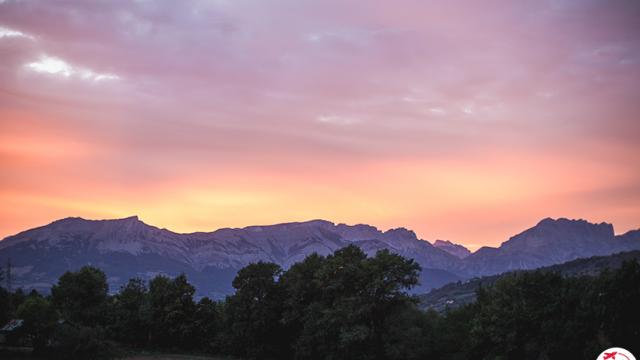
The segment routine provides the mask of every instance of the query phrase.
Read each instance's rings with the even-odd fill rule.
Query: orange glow
[[[296,6],[278,2],[106,2],[96,6],[73,0],[62,2],[0,2],[0,28],[13,35],[0,37],[0,238],[65,217],[112,218],[136,215],[149,224],[184,232],[322,218],[333,222],[366,223],[382,228],[408,227],[427,240],[446,239],[475,248],[497,244],[548,216],[612,222],[619,233],[640,226],[640,110],[637,103],[640,92],[640,22],[632,2],[401,1],[397,2],[325,1]]]
[[[75,157],[75,153],[62,145],[52,157],[50,152],[15,147],[12,156],[34,158],[51,173],[38,180],[30,179],[34,189],[4,189],[0,194],[4,206],[0,218],[0,232],[9,234],[65,216],[81,216],[91,218],[116,218],[137,214],[147,223],[181,232],[207,231],[222,227],[236,227],[320,218],[349,223],[369,223],[384,228],[404,226],[414,229],[424,239],[448,238],[475,248],[484,245],[496,245],[545,216],[585,217],[593,221],[605,221],[615,217],[618,231],[634,228],[638,208],[580,200],[583,194],[596,191],[607,184],[631,181],[634,174],[617,172],[605,165],[576,164],[576,159],[544,158],[527,159],[527,155],[496,157],[484,163],[472,158],[455,162],[410,160],[367,163],[333,175],[322,171],[297,174],[265,171],[222,174],[194,171],[173,180],[140,186],[116,185],[97,179],[89,183],[82,181],[75,182],[56,171],[56,163],[62,163]],[[575,172],[603,174],[599,176],[576,177]],[[43,148],[57,142],[41,142]],[[2,166],[11,166],[7,161]]]

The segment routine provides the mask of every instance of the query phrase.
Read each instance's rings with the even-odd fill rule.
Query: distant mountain
[[[458,307],[471,302],[475,301],[477,288],[489,286],[508,273],[503,273],[498,275],[486,276],[465,281],[450,283],[440,288],[434,289],[425,294],[419,295],[420,303],[421,307],[427,309],[433,309],[437,311],[442,311]],[[640,251],[635,251],[623,252],[606,256],[597,256],[579,259],[564,263],[537,269],[536,270],[552,272],[557,272],[565,276],[596,276],[606,269],[614,270],[620,268],[623,263],[627,261],[633,261],[640,262]]]
[[[461,245],[453,243],[449,241],[440,240],[436,240],[433,245],[437,248],[445,251],[450,254],[462,259],[470,255],[472,252],[465,247]]]
[[[325,255],[350,244],[356,245],[371,256],[380,249],[385,249],[415,260],[422,266],[421,285],[414,291],[421,292],[455,281],[476,276],[489,275],[517,269],[530,269],[560,263],[578,258],[609,254],[621,251],[640,249],[640,230],[632,231],[616,237],[610,224],[592,224],[583,220],[547,219],[505,242],[498,248],[482,248],[469,256],[466,248],[449,242],[437,241],[434,245],[418,238],[414,232],[403,228],[394,229],[383,232],[370,225],[344,225],[322,220],[240,228],[227,228],[214,231],[181,234],[145,224],[136,217],[113,220],[87,220],[79,218],[66,218],[42,227],[28,230],[0,241],[0,262],[10,257],[13,264],[14,285],[47,291],[65,271],[77,269],[89,263],[106,271],[112,292],[131,278],[149,279],[158,274],[173,276],[183,272],[197,288],[198,294],[219,298],[232,292],[231,281],[239,269],[252,262],[263,261],[273,262],[287,268],[314,252]]]
[[[584,220],[554,219],[547,218],[541,221],[535,226],[519,234],[512,237],[498,248],[484,247],[464,259],[462,273],[471,276],[499,274],[506,271],[522,269],[532,269],[560,263],[580,258],[611,254],[619,252],[640,249],[640,230],[635,230],[619,236],[615,236],[613,226],[607,223],[593,224]]]
[[[401,228],[383,232],[369,225],[338,225],[322,220],[266,226],[254,226],[238,229],[227,228],[208,233],[179,234],[145,224],[136,217],[113,220],[87,220],[79,218],[68,218],[9,237],[0,242],[0,261],[10,257],[14,267],[15,285],[46,290],[66,271],[90,264],[102,268],[107,274],[111,287],[114,291],[131,277],[148,279],[158,274],[177,275],[183,271],[197,287],[199,294],[219,297],[232,292],[231,281],[237,270],[252,262],[263,261],[274,262],[286,268],[314,252],[325,255],[350,244],[357,245],[370,255],[381,249],[388,249],[395,253],[415,259],[423,268],[421,289],[425,290],[461,278],[445,269],[456,267],[457,258],[416,237],[414,232]]]

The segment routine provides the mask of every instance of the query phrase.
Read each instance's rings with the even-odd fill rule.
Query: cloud
[[[341,125],[351,125],[359,123],[363,120],[359,118],[349,116],[335,115],[321,115],[316,118],[318,122],[330,124]]]
[[[446,111],[445,110],[441,108],[436,107],[434,108],[430,108],[429,111],[434,114],[437,115],[445,115],[446,113]]]
[[[0,27],[0,39],[5,38],[24,38],[32,40],[34,40],[34,38],[32,35],[26,34],[20,31],[11,29],[10,28]]]
[[[278,173],[278,182],[315,186],[317,180],[295,178],[308,170],[309,161],[331,175],[372,162],[422,160],[416,168],[443,168],[438,162],[462,161],[477,153],[478,159],[492,159],[491,149],[500,154],[518,154],[530,160],[478,167],[474,172],[497,176],[517,164],[538,165],[546,155],[568,154],[576,168],[554,183],[539,186],[562,190],[575,188],[588,173],[618,174],[637,169],[640,128],[637,96],[640,82],[639,2],[603,0],[572,1],[572,6],[551,6],[548,1],[399,1],[334,0],[303,2],[295,0],[258,1],[196,0],[170,1],[55,1],[19,0],[0,5],[0,101],[0,117],[0,132],[21,141],[21,130],[37,139],[73,134],[73,138],[90,140],[106,148],[86,161],[74,158],[66,163],[43,155],[56,141],[29,152],[32,142],[15,147],[10,158],[0,156],[0,164],[14,184],[52,189],[50,177],[76,188],[83,176],[92,177],[83,183],[87,188],[120,194],[124,204],[135,190],[164,181],[212,176],[206,187],[216,187],[216,176],[234,176],[232,192],[261,181],[261,173]],[[472,229],[497,214],[485,209],[477,210],[462,202],[433,201],[431,194],[398,196],[360,189],[361,178],[327,180],[327,186],[361,194],[364,206],[377,201],[410,208],[413,201],[430,204],[410,217],[387,218],[386,223],[424,229],[425,234],[484,242],[502,240],[510,231],[494,235]],[[442,204],[454,204],[468,215],[469,230],[457,232],[460,217],[443,213]],[[52,165],[43,179],[41,167],[28,167],[23,160],[41,157]],[[295,209],[304,207],[309,217],[323,216],[313,202],[301,201]],[[399,188],[419,194],[424,182],[408,179]],[[504,223],[519,219],[526,223],[539,220],[509,211]],[[0,237],[3,224],[19,224],[19,215],[0,216]],[[608,221],[621,221],[612,204],[607,204]],[[248,210],[240,212],[247,223],[262,221]],[[625,218],[638,217],[640,207],[627,206]],[[338,194],[322,196],[334,204],[341,200]],[[390,165],[384,172],[403,176]],[[597,76],[607,80],[606,85],[592,81]],[[436,228],[450,219],[452,228]],[[598,208],[596,201],[579,209]],[[527,209],[531,204],[523,200],[518,208]],[[279,192],[277,184],[264,192]],[[248,168],[256,174],[242,176]],[[511,177],[516,183],[527,177]],[[607,168],[588,168],[593,163]],[[166,211],[177,218],[189,217]],[[68,173],[65,164],[78,173]],[[86,86],[97,83],[115,86]],[[61,210],[55,216],[69,216]]]
[[[473,106],[467,105],[462,107],[461,110],[465,115],[474,115],[475,112]]]
[[[55,75],[68,78],[71,77],[75,77],[84,80],[94,81],[113,80],[119,79],[118,75],[107,73],[97,73],[92,70],[86,68],[73,66],[64,60],[52,56],[42,55],[38,61],[32,62],[25,64],[25,67],[30,70],[38,73]]]

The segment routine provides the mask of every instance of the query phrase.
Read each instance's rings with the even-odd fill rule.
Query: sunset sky
[[[563,217],[612,222],[618,233],[640,227],[640,2],[635,0],[429,1],[321,0],[42,1],[0,0],[0,238],[71,215],[99,219],[137,215],[146,223],[182,232],[323,218],[335,222],[368,223],[383,229],[403,226],[414,230],[424,240],[446,239],[469,246],[497,245],[545,217]]]

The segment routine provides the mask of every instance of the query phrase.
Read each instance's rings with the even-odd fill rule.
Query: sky
[[[546,217],[582,218],[594,222],[613,222],[617,233],[640,227],[640,2],[632,0],[433,1],[427,0],[321,0],[42,1],[0,0],[0,238],[71,215],[99,219],[137,215],[146,223],[182,232],[323,218],[338,223],[368,223],[384,229],[406,226],[426,240],[447,239],[470,247],[495,246]]]

